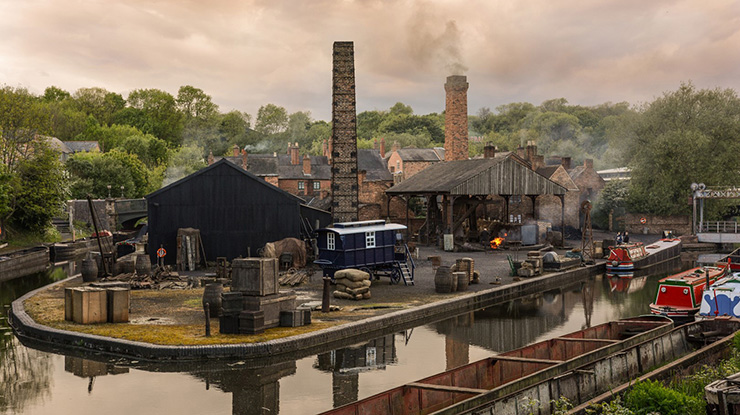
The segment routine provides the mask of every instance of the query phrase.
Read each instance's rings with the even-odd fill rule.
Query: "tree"
[[[207,166],[203,157],[203,149],[196,146],[183,146],[177,151],[171,157],[164,175],[164,180],[163,185],[168,185],[201,169]]]
[[[208,95],[200,89],[189,85],[179,87],[176,103],[179,109],[184,115],[187,122],[191,119],[196,119],[202,121],[213,119],[218,113],[218,106],[212,102],[211,96]]]
[[[38,99],[23,88],[14,88],[6,86],[0,89],[0,173],[12,173],[16,168],[17,163],[33,155],[33,147],[32,143],[38,135],[47,132],[48,118],[44,116],[43,105]]]
[[[45,89],[43,97],[44,102],[61,102],[71,97],[70,93],[62,89],[55,86],[50,86]]]
[[[142,197],[155,189],[150,180],[149,173],[145,166],[136,156],[117,149],[104,153],[78,153],[74,155],[67,161],[66,166],[71,176],[71,182],[70,186],[72,197],[77,198],[85,198],[87,194],[100,198],[107,197],[109,193],[108,186],[109,184],[117,195],[123,185],[123,197]]]
[[[389,110],[389,115],[413,115],[413,111],[412,107],[404,104],[400,102],[398,102],[392,106]]]
[[[50,226],[52,218],[61,211],[67,195],[66,182],[63,167],[58,158],[58,153],[49,148],[44,141],[37,139],[34,143],[33,157],[20,161],[17,170],[18,181],[21,185],[16,188],[14,197],[16,206],[10,218],[10,223],[24,229],[36,232],[40,232]]]
[[[139,89],[131,92],[128,97],[129,106],[116,114],[115,122],[134,126],[143,132],[148,133],[166,141],[169,145],[181,145],[184,125],[182,113],[178,110],[175,98],[170,94],[164,91],[156,89]]]
[[[380,125],[383,121],[386,115],[384,112],[375,110],[371,111],[363,111],[357,115],[357,133],[358,139],[363,139],[368,140],[376,136]]]
[[[95,119],[103,125],[110,125],[113,119],[114,114],[125,107],[125,101],[121,95],[116,93],[110,92],[103,88],[95,87],[93,88],[80,88],[73,94],[72,99],[75,104],[77,109],[88,115],[92,115]]]
[[[259,108],[255,126],[255,130],[263,134],[270,135],[281,133],[287,130],[289,120],[287,112],[285,108],[272,104],[268,104]]]
[[[734,90],[728,89],[698,90],[691,84],[682,84],[678,90],[666,93],[645,107],[629,147],[632,171],[629,204],[632,211],[663,215],[670,214],[686,214],[691,211],[686,199],[690,196],[690,183],[702,182],[710,186],[727,186],[740,184],[740,173],[737,167],[737,155],[740,150],[740,100]],[[711,203],[708,214],[715,217],[719,216],[722,203]]]

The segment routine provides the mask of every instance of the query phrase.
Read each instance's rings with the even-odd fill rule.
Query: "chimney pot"
[[[244,149],[242,152],[242,167],[244,170],[248,170],[248,154]]]
[[[381,158],[385,158],[385,150],[386,152],[385,145],[385,141],[383,137],[381,137],[380,142],[380,154]]]
[[[585,168],[589,168],[593,169],[593,159],[585,159],[584,162],[584,166]]]
[[[497,150],[495,146],[490,142],[487,142],[484,148],[484,158],[495,158],[496,150]]]
[[[569,170],[571,170],[571,157],[562,157],[561,162],[561,163],[566,171]]]
[[[214,162],[214,156],[212,152],[213,151],[209,151],[208,160],[207,158],[208,165],[212,165]]]
[[[235,144],[233,148],[233,156],[236,157],[239,155],[239,146]]]

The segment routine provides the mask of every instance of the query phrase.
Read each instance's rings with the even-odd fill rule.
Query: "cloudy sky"
[[[354,40],[358,111],[388,108],[398,101],[411,105],[417,114],[443,111],[445,77],[456,72],[467,75],[469,83],[469,113],[507,103],[525,101],[538,104],[547,99],[564,97],[572,104],[593,105],[608,102],[645,103],[689,80],[701,88],[732,88],[740,92],[740,1],[596,0],[209,0],[0,0],[0,84],[23,86],[38,94],[51,84],[72,92],[78,88],[98,86],[126,95],[135,88],[159,88],[175,94],[181,85],[194,85],[212,96],[223,112],[236,109],[255,115],[260,106],[270,102],[294,111],[310,111],[315,119],[331,119],[331,53],[334,40]]]

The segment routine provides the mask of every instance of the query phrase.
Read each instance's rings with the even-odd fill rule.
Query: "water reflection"
[[[355,345],[288,362],[252,362],[226,361],[186,363],[159,363],[139,362],[89,354],[81,355],[35,350],[23,346],[9,334],[5,320],[0,322],[0,412],[25,414],[44,413],[73,414],[97,413],[103,404],[112,415],[135,413],[302,414],[318,413],[488,356],[492,353],[514,349],[541,340],[612,320],[646,313],[661,275],[636,277],[629,281],[621,281],[599,276],[585,282],[520,299]],[[53,281],[50,276],[18,280],[12,286],[0,283],[0,298],[5,305],[29,290]]]
[[[32,290],[64,277],[64,274],[53,271],[36,274],[28,277],[4,282],[0,282],[0,303],[3,307],[3,313],[0,319],[0,412],[23,413],[26,407],[38,401],[43,401],[49,397],[54,367],[50,354],[23,347],[13,335],[6,318],[6,309],[14,299]]]

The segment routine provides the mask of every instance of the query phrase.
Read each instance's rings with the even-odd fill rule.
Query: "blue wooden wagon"
[[[389,277],[392,284],[398,283],[402,278],[406,285],[413,285],[415,264],[410,254],[408,247],[404,241],[402,231],[406,230],[406,226],[392,223],[387,223],[383,220],[336,223],[328,227],[317,230],[318,259],[313,262],[322,267],[324,276],[330,276],[334,281],[334,273],[339,270],[350,268],[359,269],[369,273],[376,279],[383,277]]]

